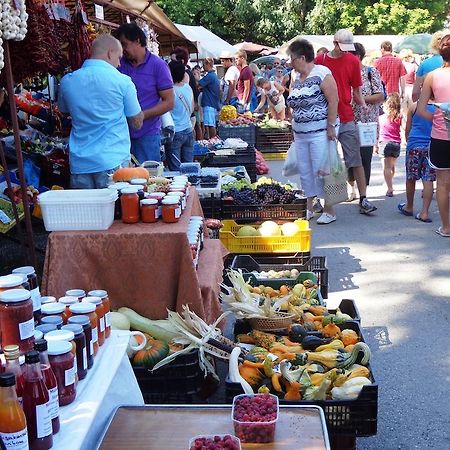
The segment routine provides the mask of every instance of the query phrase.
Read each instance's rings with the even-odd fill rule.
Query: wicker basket
[[[270,318],[249,318],[248,320],[252,328],[256,330],[265,331],[279,331],[284,330],[292,323],[295,316],[287,313],[278,313],[278,316]]]

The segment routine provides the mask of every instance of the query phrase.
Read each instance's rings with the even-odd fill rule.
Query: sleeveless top
[[[424,149],[429,147],[431,134],[432,125],[432,121],[426,119],[418,115],[416,110],[412,115],[411,127],[407,142],[407,149]],[[432,105],[427,105],[427,110],[433,114],[436,110],[436,106]]]
[[[441,68],[433,71],[432,74],[433,77],[432,82],[432,89],[434,97],[434,101],[437,103],[443,103],[450,102],[450,68]],[[445,123],[442,111],[438,108],[433,117],[433,122],[431,136],[432,138],[442,140],[450,140],[449,134]]]
[[[292,125],[293,130],[298,133],[309,133],[323,131],[327,129],[328,106],[328,102],[324,94],[321,89],[320,85],[327,75],[331,75],[331,71],[327,67],[320,65],[315,65],[306,79],[301,82],[297,74],[287,102],[292,109],[293,120]]]

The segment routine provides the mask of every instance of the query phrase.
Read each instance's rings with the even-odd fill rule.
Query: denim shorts
[[[213,107],[208,106],[204,106],[203,109],[203,122],[205,126],[214,127],[216,126],[216,120],[217,110]]]
[[[157,134],[148,134],[143,136],[139,138],[131,138],[131,152],[141,164],[145,161],[161,161],[161,136],[159,130]]]
[[[436,176],[435,169],[431,169],[428,158],[429,150],[428,148],[414,148],[406,150],[405,167],[406,165],[406,180],[417,180],[421,179],[424,181],[436,181]]]
[[[380,154],[384,157],[389,157],[398,158],[400,154],[400,143],[395,142],[391,141],[382,141],[379,146]]]

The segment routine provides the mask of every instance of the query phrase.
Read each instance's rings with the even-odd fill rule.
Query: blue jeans
[[[166,157],[168,165],[170,171],[179,171],[181,161],[182,162],[193,162],[193,143],[194,141],[192,131],[191,129],[187,129],[182,131],[175,133],[174,138],[172,142],[169,146],[166,146]]]
[[[118,168],[123,167],[129,167],[129,160],[123,161],[123,163],[116,167],[111,169],[99,172],[94,173],[76,174],[71,174],[71,189],[99,189],[106,188],[110,182],[110,177]]]
[[[131,152],[141,164],[145,161],[161,161],[161,137],[159,132],[156,134],[148,134],[143,136],[139,138],[131,138]]]

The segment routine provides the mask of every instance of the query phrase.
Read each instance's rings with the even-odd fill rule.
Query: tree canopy
[[[245,40],[273,46],[278,45],[299,34],[333,34],[338,28],[348,28],[356,34],[409,34],[435,31],[442,28],[448,12],[448,2],[444,0],[383,0],[377,1],[345,0],[223,0],[214,2],[209,0],[155,0],[173,22],[189,25],[202,25],[229,42],[234,43]]]

